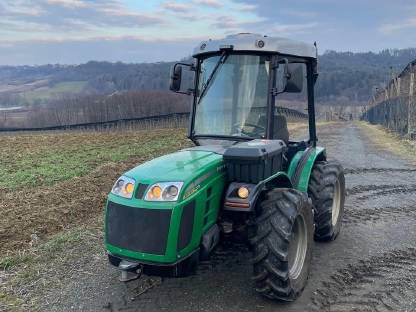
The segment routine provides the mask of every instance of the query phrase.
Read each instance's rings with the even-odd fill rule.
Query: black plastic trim
[[[190,242],[192,237],[194,221],[195,211],[195,201],[192,201],[192,202],[183,207],[180,226],[177,246],[177,250],[179,251],[186,247]]]
[[[147,184],[139,184],[136,191],[135,198],[138,199],[142,199],[145,193],[145,192],[149,185]]]

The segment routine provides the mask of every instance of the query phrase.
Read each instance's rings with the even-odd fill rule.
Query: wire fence
[[[389,83],[386,88],[377,91],[369,103],[362,116],[363,119],[373,124],[379,124],[387,128],[413,139],[416,139],[416,64],[416,60],[409,64],[398,76],[393,78]]]
[[[145,130],[159,128],[183,128],[187,127],[189,118],[189,113],[176,113],[172,114],[141,118],[122,119],[102,122],[98,122],[77,124],[71,124],[59,126],[23,128],[0,128],[0,133],[5,132],[32,132],[39,131],[62,130],[73,130],[86,131],[90,130],[95,131],[105,131],[128,130]]]
[[[89,130],[98,131],[129,130],[127,129],[136,130],[162,128],[186,128],[189,123],[189,113],[185,112],[177,113],[138,118],[128,118],[99,122],[71,124],[43,127],[0,127],[0,133],[11,132],[25,132],[57,130],[76,130],[85,131]],[[275,112],[277,114],[281,114],[287,117],[289,121],[296,121],[307,120],[308,115],[293,109],[282,107],[276,107]]]

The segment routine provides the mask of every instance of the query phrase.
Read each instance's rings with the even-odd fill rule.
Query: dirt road
[[[221,247],[210,261],[201,265],[196,275],[180,279],[163,279],[152,277],[143,277],[139,280],[123,284],[118,282],[118,272],[107,263],[99,240],[71,252],[83,252],[78,258],[79,269],[68,273],[59,286],[50,290],[41,302],[41,309],[52,311],[257,311],[416,311],[416,300],[414,294],[416,288],[416,168],[409,163],[373,145],[361,128],[353,123],[320,128],[320,145],[326,146],[330,157],[338,159],[346,169],[347,197],[342,232],[334,243],[315,243],[311,276],[307,287],[299,300],[290,304],[279,304],[259,297],[251,288],[249,254],[244,246],[234,245]]]

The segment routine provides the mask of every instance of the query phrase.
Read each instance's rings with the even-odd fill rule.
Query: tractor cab
[[[232,144],[236,142],[257,139],[281,140],[288,144],[290,140],[288,126],[288,121],[298,118],[309,124],[309,134],[308,143],[315,145],[316,139],[314,116],[313,86],[317,76],[317,67],[316,50],[315,46],[285,39],[249,34],[240,34],[220,40],[202,42],[194,51],[195,62],[191,64],[178,63],[173,67],[170,87],[173,92],[192,94],[193,98],[189,131],[189,137],[196,145],[215,144]],[[184,66],[195,73],[193,87],[181,91],[182,72]],[[286,106],[289,93],[294,98],[307,98],[305,107]],[[276,99],[281,95],[283,101],[281,106]],[[293,101],[297,104],[302,101]]]

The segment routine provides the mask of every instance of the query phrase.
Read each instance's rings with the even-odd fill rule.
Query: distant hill
[[[357,53],[328,51],[320,57],[319,70],[320,74],[317,85],[317,96],[319,101],[340,102],[344,103],[348,101],[353,103],[358,102],[366,102],[370,98],[375,87],[382,87],[392,78],[391,75],[400,73],[408,63],[416,59],[416,48],[411,48],[407,49],[385,50],[378,53],[369,52],[367,53]]]
[[[133,64],[100,62],[92,61],[85,64],[68,66],[62,65],[22,66],[0,66],[0,106],[15,106],[33,104],[54,98],[58,98],[68,94],[77,95],[102,95],[128,91],[159,91],[168,89],[168,79],[171,62]],[[416,59],[416,48],[396,50],[385,50],[378,53],[358,53],[329,51],[320,56],[319,63],[320,75],[317,86],[317,96],[318,102],[329,102],[333,104],[359,104],[365,102],[371,97],[373,88],[385,84],[391,76],[391,71],[398,73],[411,61]]]

